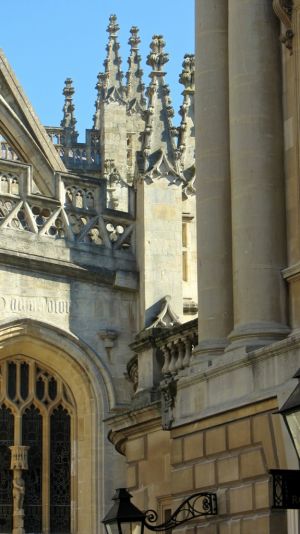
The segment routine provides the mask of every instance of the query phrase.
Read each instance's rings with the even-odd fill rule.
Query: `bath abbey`
[[[201,493],[201,512],[183,526],[176,530],[197,534],[300,534],[297,488],[290,499],[284,472],[299,474],[300,441],[300,0],[196,0],[196,54],[186,53],[178,77],[183,91],[179,122],[175,122],[167,74],[168,53],[163,35],[153,35],[147,58],[149,81],[143,75],[139,47],[142,36],[135,25],[130,29],[128,65],[120,52],[118,19],[110,15],[103,72],[95,73],[95,116],[86,118],[85,142],[78,141],[73,81],[67,77],[63,90],[61,124],[42,125],[2,50],[0,63],[0,534],[100,534],[116,488],[127,488],[140,511],[155,510],[158,524],[167,523],[175,530],[174,511],[188,496]],[[288,412],[289,431],[283,421]]]

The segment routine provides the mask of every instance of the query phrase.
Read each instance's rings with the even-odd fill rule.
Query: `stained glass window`
[[[72,397],[66,385],[56,376],[39,366],[32,360],[24,361],[24,357],[17,357],[13,360],[5,361],[0,364],[0,534],[7,534],[13,531],[13,521],[12,472],[10,468],[11,453],[9,447],[15,443],[28,446],[28,470],[21,473],[25,483],[24,512],[24,528],[26,533],[41,533],[46,531],[50,534],[69,534],[71,529],[71,475],[70,471],[71,455],[71,427],[73,410]],[[19,424],[14,429],[16,416]],[[6,394],[8,404],[12,409],[6,407]]]
[[[3,403],[0,407],[0,533],[8,533],[12,531],[12,473],[10,469],[10,451],[9,447],[13,445],[14,433],[14,419],[12,413]]]
[[[70,417],[67,411],[60,405],[51,416],[51,422],[50,469],[50,528],[51,532],[60,533],[70,532],[70,458],[71,454],[70,443]]]
[[[22,444],[29,446],[28,455],[28,471],[23,471],[23,478],[25,482],[24,515],[24,522],[25,532],[36,532],[38,533],[42,531],[42,427],[43,419],[38,409],[33,404],[25,412],[22,418]]]

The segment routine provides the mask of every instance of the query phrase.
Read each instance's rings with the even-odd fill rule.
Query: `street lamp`
[[[217,501],[216,494],[207,492],[196,493],[185,499],[165,523],[157,525],[150,524],[157,521],[158,516],[156,512],[152,510],[148,510],[144,513],[131,503],[131,495],[126,488],[117,489],[113,497],[114,503],[102,522],[104,524],[107,534],[143,534],[145,525],[150,531],[166,531],[197,517],[217,514]]]
[[[300,460],[300,368],[293,377],[298,379],[298,383],[296,387],[284,404],[278,411],[283,417],[288,430],[290,435],[298,457],[298,460]]]
[[[115,502],[103,520],[107,534],[143,534],[145,521],[145,513],[141,512],[138,508],[131,503],[131,494],[124,488],[120,488],[116,490],[112,500]]]

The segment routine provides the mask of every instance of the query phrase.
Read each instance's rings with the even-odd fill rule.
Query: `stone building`
[[[127,485],[140,509],[156,509],[162,522],[187,495],[200,490],[217,494],[218,514],[189,523],[185,530],[198,534],[299,534],[298,512],[272,510],[269,469],[297,467],[296,453],[276,411],[296,385],[292,377],[300,366],[299,301],[300,242],[299,237],[299,106],[300,0],[196,0],[196,57],[185,55],[180,81],[184,85],[180,125],[175,129],[164,67],[167,60],[162,36],[154,36],[147,62],[152,68],[150,85],[144,94],[136,27],[131,28],[129,65],[126,84],[122,74],[115,16],[110,18],[105,72],[98,75],[96,108],[92,128],[87,130],[85,143],[78,143],[71,79],[67,79],[64,90],[65,102],[61,127],[42,127],[2,55],[0,64],[1,200],[0,298],[1,316],[0,532],[22,532],[23,519],[26,532],[98,532],[114,488]],[[196,211],[198,252],[198,299],[196,287]],[[194,205],[195,153],[197,175],[197,210]],[[194,143],[194,105],[196,110],[196,147]]]
[[[2,52],[0,58],[0,309],[0,533],[97,533],[114,488],[125,483],[125,462],[107,438],[109,432],[108,417],[128,411],[133,391],[134,362],[126,369],[133,353],[130,347],[139,332],[149,333],[153,328],[178,326],[195,318],[197,313],[194,137],[194,55],[185,55],[180,80],[183,90],[180,125],[173,126],[173,112],[164,70],[168,57],[162,35],[153,36],[148,61],[151,68],[150,83],[146,90],[140,63],[138,28],[132,27],[129,40],[130,52],[126,77],[122,73],[116,16],[110,16],[104,73],[98,75],[95,114],[84,143],[78,142],[73,96],[74,90],[70,77],[65,81],[63,115],[60,127],[42,127]],[[149,375],[145,375],[144,394],[139,403],[158,401],[160,394],[157,387],[160,380],[161,358],[155,362],[149,359]]]
[[[298,462],[289,436],[276,412],[283,404],[297,384],[292,377],[300,367],[299,332],[299,264],[300,255],[299,222],[299,106],[300,0],[196,0],[196,83],[195,100],[197,200],[198,284],[198,328],[194,321],[167,330],[157,329],[139,334],[131,346],[136,355],[130,363],[138,367],[138,378],[132,407],[127,412],[113,416],[108,421],[111,428],[110,439],[127,460],[127,486],[134,495],[134,502],[142,509],[156,509],[162,522],[191,492],[216,492],[219,514],[188,523],[185,529],[192,534],[299,534],[298,510],[274,510],[269,473],[272,468],[298,468]],[[159,357],[163,358],[160,386],[161,402],[151,402],[150,391],[157,387],[153,370]]]

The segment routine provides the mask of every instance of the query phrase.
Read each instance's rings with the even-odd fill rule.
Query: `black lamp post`
[[[300,460],[300,368],[293,377],[298,379],[298,383],[296,387],[284,404],[278,412],[283,416],[286,425],[290,435],[298,457],[298,460]]]
[[[164,531],[169,530],[190,520],[202,516],[213,515],[217,515],[217,503],[216,494],[212,493],[196,493],[185,499],[165,523],[157,525],[150,524],[157,521],[157,514],[154,510],[141,511],[131,503],[131,496],[127,489],[121,488],[116,490],[116,492],[113,498],[115,502],[105,517],[102,522],[104,524],[107,534],[143,534],[145,525],[150,531]]]

